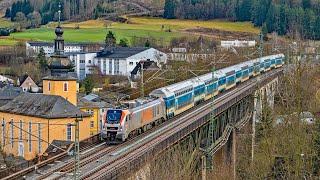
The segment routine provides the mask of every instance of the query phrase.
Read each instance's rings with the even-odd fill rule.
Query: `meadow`
[[[107,31],[113,31],[118,41],[123,38],[127,38],[130,42],[131,37],[151,37],[167,43],[174,37],[191,36],[184,31],[188,29],[203,28],[211,28],[226,31],[248,32],[253,33],[258,33],[259,29],[255,28],[251,23],[245,22],[231,22],[219,20],[206,21],[186,20],[170,20],[158,18],[134,17],[129,17],[127,23],[123,23],[100,20],[93,20],[77,23],[72,23],[66,22],[62,24],[65,32],[64,37],[66,42],[103,42]],[[52,23],[37,29],[30,29],[22,32],[12,33],[6,40],[0,40],[0,45],[11,45],[19,41],[51,41],[54,39],[55,35],[53,30],[57,23]],[[79,30],[75,28],[79,26]]]

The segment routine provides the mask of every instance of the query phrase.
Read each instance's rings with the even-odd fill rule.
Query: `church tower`
[[[59,10],[59,21],[58,25],[55,30],[56,38],[55,37],[54,47],[55,51],[53,55],[48,59],[48,67],[50,71],[50,75],[43,78],[43,93],[49,95],[56,95],[60,96],[64,98],[76,106],[77,104],[77,78],[70,75],[73,69],[73,65],[67,56],[64,55],[64,47],[63,30],[61,26],[60,20],[61,10]],[[61,8],[61,5],[58,6]]]

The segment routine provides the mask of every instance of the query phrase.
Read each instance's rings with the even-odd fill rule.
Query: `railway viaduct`
[[[139,171],[139,167],[145,167],[148,162],[159,154],[187,137],[194,132],[202,132],[202,141],[201,148],[204,152],[203,161],[206,169],[212,167],[218,167],[228,163],[235,175],[235,165],[236,157],[235,153],[237,140],[244,132],[250,135],[252,139],[252,147],[254,147],[255,128],[255,124],[261,117],[263,103],[265,99],[267,103],[272,109],[274,104],[274,96],[278,83],[278,76],[282,74],[282,69],[276,69],[244,83],[231,90],[220,95],[214,101],[204,103],[178,117],[165,127],[154,132],[157,135],[146,142],[140,141],[136,141],[137,146],[132,146],[128,152],[112,154],[114,156],[122,154],[122,157],[115,162],[110,164],[101,169],[93,170],[93,174],[84,175],[81,177],[90,179],[101,178],[105,178],[110,179],[115,178],[130,172],[139,172],[132,175],[143,179],[143,176],[149,176],[143,172]],[[252,148],[251,156],[253,159],[254,153]]]
[[[101,146],[91,152],[83,152],[78,165],[79,169],[76,179],[116,179],[123,176],[143,179],[148,176],[148,171],[143,171],[150,161],[171,147],[197,133],[201,140],[200,149],[203,153],[202,159],[203,167],[203,172],[213,167],[213,170],[221,166],[227,165],[235,178],[236,171],[235,164],[237,160],[236,152],[237,144],[237,140],[244,135],[251,138],[252,145],[254,148],[255,126],[255,122],[260,120],[262,113],[262,106],[266,104],[272,108],[274,104],[274,96],[278,83],[278,77],[282,74],[283,68],[272,70],[257,77],[240,84],[234,88],[218,95],[214,100],[208,100],[180,115],[143,134],[120,145],[109,147]],[[69,179],[74,178],[74,160],[70,158],[62,162],[56,158],[52,158],[42,164],[37,165],[45,167],[39,172],[34,172],[32,167],[23,170],[5,178],[5,179],[20,178],[24,175],[24,179]],[[253,159],[254,153],[253,148],[250,155]],[[65,153],[57,156],[59,156],[66,157]],[[204,172],[203,179],[206,179]]]

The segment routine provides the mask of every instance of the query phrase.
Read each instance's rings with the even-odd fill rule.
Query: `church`
[[[49,75],[43,78],[43,94],[37,94],[24,93],[16,97],[0,108],[1,134],[1,146],[3,151],[7,154],[12,154],[15,156],[20,156],[27,160],[30,160],[38,156],[42,156],[51,143],[55,140],[70,142],[74,141],[75,129],[74,125],[76,118],[81,118],[80,125],[80,140],[90,137],[90,114],[82,111],[77,107],[77,80],[72,72],[73,64],[64,53],[64,47],[63,30],[59,22],[55,30],[56,36],[54,46],[54,54],[48,59],[48,67],[50,71]]]

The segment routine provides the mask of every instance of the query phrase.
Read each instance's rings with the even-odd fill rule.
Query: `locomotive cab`
[[[124,130],[125,124],[125,119],[127,115],[126,111],[122,110],[108,110],[106,114],[106,117],[104,126],[104,130],[102,133],[102,138],[106,140],[109,143],[121,142],[125,141],[125,128]]]

